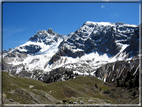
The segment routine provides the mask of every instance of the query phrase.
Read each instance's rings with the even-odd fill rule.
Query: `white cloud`
[[[104,9],[108,10],[108,9],[107,5],[101,5],[101,8]]]
[[[102,5],[101,8],[104,8],[104,5]]]

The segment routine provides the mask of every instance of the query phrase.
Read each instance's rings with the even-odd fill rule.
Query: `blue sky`
[[[70,33],[71,32],[75,32],[79,27],[83,25],[83,23],[87,21],[102,22],[110,22],[114,23],[118,22],[122,22],[126,23],[139,25],[139,3],[3,3],[3,51],[4,49],[8,50],[9,48],[13,48],[22,44],[28,41],[29,38],[34,35],[37,31],[42,30],[48,30],[48,28],[52,28],[56,33],[63,34],[65,35]]]

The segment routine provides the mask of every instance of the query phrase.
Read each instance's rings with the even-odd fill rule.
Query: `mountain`
[[[33,36],[24,44],[16,47],[8,51],[3,52],[3,56],[2,70],[4,70],[20,77],[26,77],[46,82],[59,81],[63,81],[71,78],[75,78],[75,75],[92,75],[106,82],[116,82],[119,77],[123,77],[126,78],[129,71],[135,75],[139,74],[138,73],[139,65],[139,25],[134,25],[117,22],[118,23],[102,22],[95,22],[87,21],[77,30],[67,35],[61,35],[54,32],[50,27],[47,31],[45,30],[39,31]]]

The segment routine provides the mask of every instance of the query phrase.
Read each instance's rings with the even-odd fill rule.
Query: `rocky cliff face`
[[[107,64],[102,66],[103,67],[98,68],[94,74],[95,74],[95,76],[100,78],[105,82],[116,82],[116,80],[120,78],[120,79],[125,80],[125,79],[127,76],[128,72],[131,72],[131,75],[135,76],[137,75],[138,77],[139,73],[139,66],[140,68],[139,60],[138,58],[134,58],[134,59],[127,61],[119,61],[112,63]]]
[[[57,71],[60,76],[60,69],[68,71],[73,72],[73,74],[77,73],[80,75],[94,75],[104,81],[110,82],[115,81],[119,77],[126,76],[127,72],[130,71],[136,74],[139,66],[138,61],[138,57],[136,60],[135,58],[139,53],[139,28],[137,25],[133,25],[121,23],[97,22],[93,22],[87,21],[77,30],[73,33],[66,35],[61,35],[55,32],[51,29],[39,31],[33,36],[24,44],[16,47],[8,51],[3,51],[3,60],[2,69],[12,73],[21,77],[28,77],[34,79],[44,81],[48,79],[46,77],[50,78],[49,75],[53,72]],[[59,79],[63,79],[63,75],[62,77]]]
[[[109,56],[113,56],[117,54],[122,49],[122,45],[128,45],[128,46],[125,50],[126,54],[127,52],[127,57],[129,57],[137,55],[139,50],[138,48],[139,46],[139,29],[138,27],[121,23],[122,24],[118,23],[114,24],[115,23],[101,23],[87,22],[83,24],[83,26],[78,29],[67,41],[63,41],[62,46],[55,56],[54,55],[50,62],[50,63],[54,63],[53,62],[58,60],[60,56],[64,56],[67,55],[74,58],[84,56],[82,55],[87,54],[93,52],[99,52],[97,53],[102,54],[106,53]],[[53,60],[54,58],[54,61]]]

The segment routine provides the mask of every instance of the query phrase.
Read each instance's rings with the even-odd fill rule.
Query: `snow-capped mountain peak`
[[[55,33],[50,27],[47,32],[52,35],[55,35]]]
[[[7,65],[4,65],[4,70],[8,70],[10,69],[13,74],[19,74],[24,68],[29,74],[29,71],[32,75],[36,72],[34,71],[39,71],[42,73],[40,74],[45,74],[53,70],[54,69],[62,68],[67,69],[71,71],[89,74],[89,73],[94,74],[95,71],[102,66],[108,63],[110,63],[118,61],[128,60],[132,58],[134,56],[138,55],[139,47],[138,49],[139,43],[139,29],[137,25],[133,25],[121,23],[99,22],[95,22],[87,21],[78,29],[74,32],[69,33],[71,34],[65,35],[61,35],[57,33],[56,33],[50,28],[47,30],[38,31],[35,35],[30,38],[26,43],[17,47],[13,49],[9,52],[4,54],[4,58],[3,56],[4,61]],[[30,78],[36,78],[36,76],[32,76]],[[43,75],[42,80],[44,77]]]
[[[98,22],[86,21],[84,24],[84,25],[93,26],[97,25],[102,26],[115,26],[115,23],[107,22]]]
[[[47,30],[44,30],[40,31],[42,30],[39,31],[33,36],[29,39],[29,41],[38,42],[44,42],[45,44],[49,42],[48,40],[50,39],[57,40],[59,36],[60,37],[62,36],[56,33],[50,28],[46,31]]]

